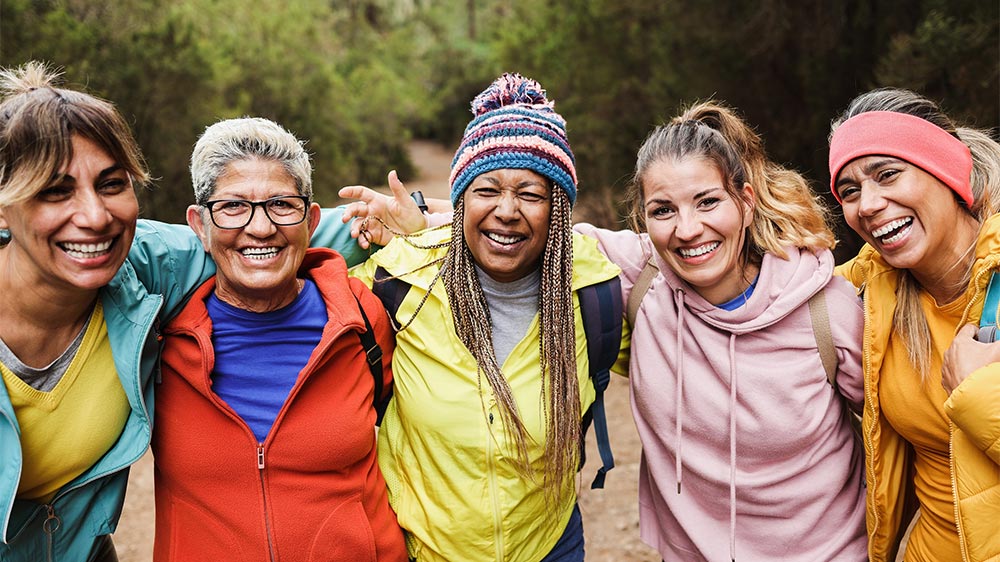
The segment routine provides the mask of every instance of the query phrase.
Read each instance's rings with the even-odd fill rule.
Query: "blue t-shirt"
[[[719,305],[717,307],[729,311],[735,310],[746,303],[754,291],[759,278],[759,274],[752,282],[747,289],[746,289],[739,295],[733,299]]]
[[[293,302],[281,309],[264,313],[255,313],[232,306],[218,299],[213,292],[205,302],[213,326],[212,340],[215,352],[215,365],[212,374],[213,390],[221,398],[246,422],[260,442],[264,442],[271,427],[321,337],[328,318],[325,303],[316,285],[306,278],[303,288]]]

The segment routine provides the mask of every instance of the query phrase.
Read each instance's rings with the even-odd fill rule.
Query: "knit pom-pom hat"
[[[565,120],[553,109],[554,103],[546,98],[545,91],[538,82],[516,74],[504,73],[472,101],[471,110],[475,116],[466,128],[461,144],[453,160],[450,174],[451,202],[455,205],[471,182],[481,174],[498,169],[524,169],[533,171],[547,178],[567,194],[571,204],[575,203],[577,188],[575,160],[567,139]]]

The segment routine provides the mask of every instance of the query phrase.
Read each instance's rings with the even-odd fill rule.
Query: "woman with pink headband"
[[[978,131],[958,128],[933,102],[904,89],[880,89],[858,96],[832,126],[829,160],[832,192],[842,206],[846,221],[867,243],[856,257],[837,270],[859,287],[864,301],[866,327],[864,335],[865,403],[863,435],[866,450],[867,514],[870,559],[874,562],[893,561],[901,550],[904,562],[1000,560],[1000,554],[1000,352],[1000,344],[974,341],[990,273],[1000,268],[1000,221],[990,191],[1000,189],[1000,146]]]

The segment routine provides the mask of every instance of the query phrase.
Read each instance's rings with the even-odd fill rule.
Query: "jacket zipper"
[[[869,451],[875,450],[871,434],[876,424],[875,410],[871,388],[872,367],[871,362],[871,341],[870,335],[871,318],[869,304],[867,297],[866,287],[867,283],[863,282],[858,291],[862,299],[865,331],[863,338],[863,360],[865,404],[865,408],[871,419],[871,425],[867,431],[862,431],[865,449]],[[877,489],[877,482],[872,461],[873,453],[867,453],[865,457],[865,470],[867,481],[867,485],[871,491],[869,497],[873,497]],[[879,513],[873,499],[871,507],[873,532],[880,527]]]
[[[961,555],[963,562],[969,561],[964,534],[964,530],[960,516],[959,509],[959,500],[957,490],[957,482],[954,453],[954,434],[955,428],[954,423],[949,420],[949,463],[951,484],[953,496],[953,504],[956,527],[958,534]],[[985,275],[992,272],[992,266],[982,269],[976,278],[974,284],[976,291],[963,312],[962,320],[959,324],[959,328],[968,323],[969,313],[973,304],[981,293],[982,280]]]
[[[45,504],[45,508],[47,513],[45,519],[42,523],[43,530],[46,535],[46,558],[47,562],[53,562],[53,547],[54,539],[53,534],[58,531],[61,526],[61,519],[56,515],[54,505],[50,504]]]
[[[953,422],[949,421],[949,459],[951,483],[953,494],[955,520],[959,541],[961,554],[963,562],[968,562],[968,558],[966,546],[964,539],[964,531],[959,513],[959,507],[957,493],[957,481],[955,473],[955,463],[953,447],[954,433],[954,426]]]
[[[496,562],[502,562],[505,558],[502,529],[502,515],[498,506],[499,504],[496,476],[496,465],[494,455],[492,423],[494,419],[493,413],[489,411],[488,418],[490,427],[487,428],[487,452],[488,476],[490,487],[491,500],[494,516],[493,520]]]
[[[262,498],[264,519],[269,555],[269,561],[276,562],[276,556],[274,550],[274,542],[272,538],[272,533],[267,506],[267,496],[264,478],[265,461],[264,444],[258,442],[257,447],[257,466]]]

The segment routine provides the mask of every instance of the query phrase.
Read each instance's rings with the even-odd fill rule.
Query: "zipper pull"
[[[50,535],[56,532],[61,526],[61,520],[55,513],[54,505],[46,504],[45,506],[47,513],[46,519],[43,522],[43,528],[44,532]]]
[[[46,543],[46,558],[47,562],[53,562],[53,547],[54,539],[53,535],[61,526],[61,520],[55,513],[54,505],[48,504],[44,505],[48,514],[42,524],[43,530],[47,538]]]
[[[257,467],[259,470],[263,470],[265,466],[264,457],[264,448],[262,443],[259,442],[257,450]]]
[[[492,412],[491,411],[488,415],[489,422],[492,426],[494,419],[494,417]]]

